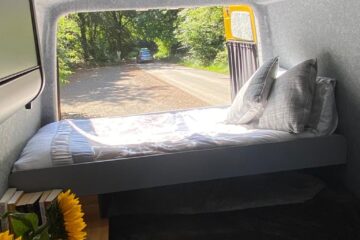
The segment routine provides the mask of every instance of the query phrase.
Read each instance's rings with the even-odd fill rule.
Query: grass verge
[[[213,64],[206,66],[191,62],[187,61],[180,61],[178,64],[188,67],[194,68],[197,69],[205,70],[218,73],[225,74],[229,74],[229,66],[226,64]]]

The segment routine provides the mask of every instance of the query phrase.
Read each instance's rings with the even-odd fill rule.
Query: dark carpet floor
[[[358,200],[348,193],[336,193],[330,190],[326,189],[322,191],[313,199],[300,204],[293,204],[236,211],[206,214],[184,215],[125,215],[110,218],[110,240],[116,240],[216,240],[263,240],[261,239],[271,240],[360,240],[360,209]]]

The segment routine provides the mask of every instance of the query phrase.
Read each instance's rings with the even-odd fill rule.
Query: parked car
[[[153,55],[152,55],[150,50],[147,48],[141,48],[137,56],[136,61],[138,63],[153,62],[154,58],[153,60]]]

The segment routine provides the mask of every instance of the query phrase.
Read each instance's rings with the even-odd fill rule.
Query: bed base
[[[155,187],[178,184],[260,174],[344,164],[346,163],[346,142],[344,137],[340,135],[333,135],[324,137],[306,138],[283,142],[261,144],[246,146],[235,146],[173,153],[129,158],[71,165],[50,168],[13,172],[9,178],[9,185],[25,191],[38,191],[55,188],[71,189],[79,195],[100,194]]]

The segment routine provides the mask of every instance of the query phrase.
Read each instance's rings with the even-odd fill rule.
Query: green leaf
[[[27,236],[38,228],[38,222],[39,224],[38,216],[34,213],[11,213],[10,215],[12,228],[16,236]]]
[[[28,236],[32,229],[21,221],[16,219],[12,219],[11,221],[11,225],[14,232],[16,236]]]
[[[57,203],[54,203],[50,205],[50,206],[47,210],[47,216],[49,227],[49,234],[51,235],[51,239],[66,239],[67,235],[67,234],[64,223],[63,216],[59,207]]]
[[[32,225],[28,227],[31,227],[33,229],[37,228],[39,224],[39,220],[37,214],[33,213],[25,213],[15,212],[17,213],[12,213],[11,216],[13,218],[22,221],[26,224],[29,225],[29,224]]]
[[[33,238],[32,240],[48,240],[50,239],[48,231],[48,228],[45,228],[42,232],[38,234],[34,237]]]

